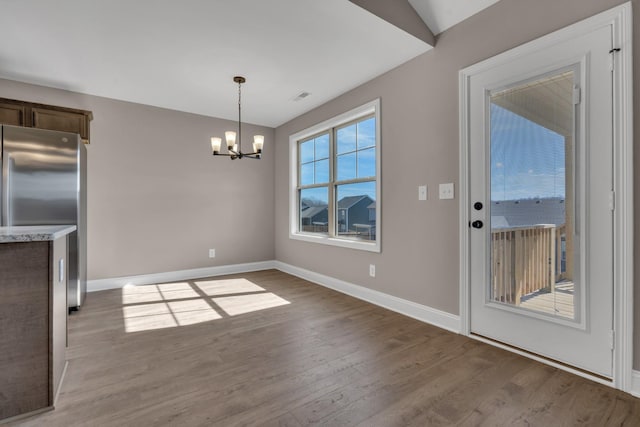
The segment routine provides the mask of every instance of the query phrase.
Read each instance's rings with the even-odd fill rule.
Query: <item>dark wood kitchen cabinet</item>
[[[17,126],[25,126],[26,114],[27,114],[25,106],[13,103],[1,101],[0,104],[0,123],[5,124]]]
[[[0,227],[0,426],[4,422],[40,412],[53,409],[56,396],[61,385],[66,363],[65,351],[67,339],[67,257],[68,253],[67,235],[50,237],[48,241],[3,241],[2,229],[19,229],[20,227]],[[72,231],[75,227],[58,226],[57,229],[66,229]],[[37,237],[41,231],[36,230],[33,234]]]
[[[94,118],[91,111],[75,109],[16,100],[0,98],[0,124],[28,127],[76,133],[80,134],[81,138],[86,145],[90,140],[90,121]]]

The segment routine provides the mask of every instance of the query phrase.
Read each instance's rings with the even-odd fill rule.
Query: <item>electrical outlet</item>
[[[375,277],[376,273],[375,268],[376,270],[375,264],[370,264],[369,269],[369,274],[371,277]]]
[[[209,258],[215,258],[216,254],[215,253],[215,249],[209,249]]]

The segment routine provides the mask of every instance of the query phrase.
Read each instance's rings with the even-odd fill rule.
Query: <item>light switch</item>
[[[422,185],[418,187],[418,196],[420,201],[421,201],[427,200],[427,187],[426,185]]]
[[[452,183],[442,183],[444,184],[439,184],[439,198],[442,199],[454,199],[454,184]]]

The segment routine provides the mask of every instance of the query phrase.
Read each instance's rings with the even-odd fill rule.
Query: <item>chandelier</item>
[[[220,153],[222,141],[220,137],[211,137],[211,144],[213,155],[229,156],[232,160],[245,158],[260,159],[264,142],[264,135],[254,135],[253,152],[249,153],[243,153],[241,147],[241,85],[247,81],[243,76],[235,76],[232,80],[238,84],[238,126],[237,139],[235,131],[225,131],[225,137],[228,153]]]

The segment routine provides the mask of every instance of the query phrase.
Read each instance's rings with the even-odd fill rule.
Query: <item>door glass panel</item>
[[[574,167],[573,163],[574,119],[573,91],[576,72],[567,70],[490,93],[490,185],[491,243],[490,260],[491,282],[488,300],[563,318],[577,319],[575,296],[579,285],[574,274],[577,248],[574,244]]]

